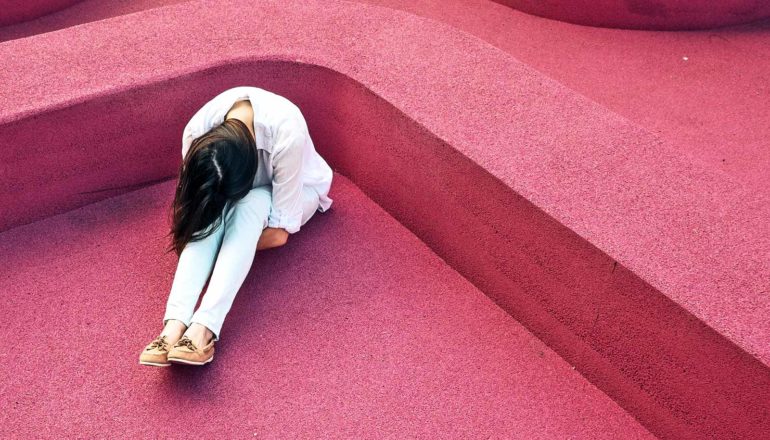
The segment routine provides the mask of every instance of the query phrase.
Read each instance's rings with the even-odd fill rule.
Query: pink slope
[[[767,141],[770,137],[770,86],[765,75],[770,68],[770,20],[727,28],[689,32],[632,31],[581,26],[533,16],[487,0],[356,0],[407,11],[448,23],[491,43],[564,84],[671,141],[672,145],[716,168],[724,170],[756,189],[769,186],[770,152]],[[0,42],[180,2],[187,0],[84,0],[64,9],[30,21],[0,28]]]
[[[533,16],[487,0],[358,0],[362,2],[400,9],[449,24],[478,37],[569,87],[666,139],[671,147],[700,160],[711,168],[725,171],[753,190],[767,194],[765,188],[770,187],[770,122],[770,83],[766,75],[770,68],[770,19],[746,25],[705,31],[660,32],[606,29],[576,25]]]
[[[429,250],[427,246],[340,175],[334,175],[334,209],[311,220],[285,247],[258,253],[251,271],[227,318],[214,362],[208,366],[155,368],[138,365],[138,352],[158,331],[177,258],[162,252],[166,209],[173,194],[174,180],[148,187],[0,234],[0,291],[12,293],[0,297],[3,349],[0,437],[62,436],[95,437],[166,437],[185,432],[207,437],[308,438],[460,437],[529,438],[652,438],[637,422]]]
[[[81,24],[132,13],[171,4],[180,3],[188,0],[70,0],[61,4],[70,3],[69,7],[54,11],[31,20],[0,27],[0,42],[26,37],[42,33],[54,31]],[[27,8],[29,3],[25,1]]]

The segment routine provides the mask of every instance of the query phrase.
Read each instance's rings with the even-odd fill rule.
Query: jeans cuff
[[[163,327],[165,327],[167,323],[168,320],[174,319],[180,321],[184,323],[186,327],[189,327],[191,323],[189,318],[187,319],[184,318],[178,315],[174,315],[173,313],[166,313],[162,320],[163,324]]]

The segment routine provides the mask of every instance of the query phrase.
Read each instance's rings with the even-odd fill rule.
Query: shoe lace
[[[184,346],[188,348],[193,351],[197,351],[197,349],[192,340],[185,336],[184,336],[177,342],[175,346],[180,347]]]
[[[161,351],[168,351],[167,347],[166,346],[167,342],[166,341],[166,335],[165,335],[157,337],[155,340],[154,339],[151,343],[147,348],[148,351],[153,349],[157,349]]]

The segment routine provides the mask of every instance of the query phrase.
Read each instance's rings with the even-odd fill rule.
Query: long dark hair
[[[200,240],[210,235],[223,222],[233,205],[249,193],[256,172],[258,157],[255,141],[246,125],[238,119],[228,119],[193,141],[179,168],[179,179],[170,214],[172,227],[168,235],[172,241],[165,252],[175,251],[178,256],[189,242]]]

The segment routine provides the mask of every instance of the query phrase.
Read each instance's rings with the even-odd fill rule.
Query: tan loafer
[[[170,365],[167,359],[167,356],[170,350],[169,346],[170,344],[166,341],[167,335],[157,336],[150,344],[148,344],[140,355],[139,363],[143,365],[148,365],[152,366],[165,367]]]
[[[212,361],[214,354],[214,346],[215,342],[213,338],[207,345],[201,348],[196,347],[192,340],[185,336],[182,337],[170,350],[167,356],[167,360],[172,363],[192,365],[202,365]]]

